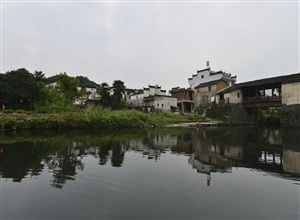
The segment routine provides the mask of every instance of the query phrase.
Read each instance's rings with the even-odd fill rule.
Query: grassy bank
[[[12,112],[7,113],[3,112],[0,113],[0,122],[1,130],[26,130],[49,129],[71,129],[82,128],[86,129],[101,128],[131,128],[154,127],[164,126],[168,124],[183,122],[189,122],[203,119],[198,115],[184,115],[168,112],[146,113],[135,110],[125,110],[115,111],[99,109],[87,109],[81,113],[55,114],[31,114]]]

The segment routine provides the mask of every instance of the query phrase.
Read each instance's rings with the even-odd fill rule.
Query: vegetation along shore
[[[1,130],[25,130],[48,129],[78,129],[87,128],[91,129],[104,128],[138,128],[151,127],[174,126],[194,126],[196,121],[205,121],[205,119],[198,115],[186,115],[167,112],[155,112],[147,113],[137,110],[111,110],[98,108],[96,109],[87,109],[81,112],[75,112],[62,114],[45,114],[21,113],[18,111],[12,113],[4,110],[0,114],[0,120]]]

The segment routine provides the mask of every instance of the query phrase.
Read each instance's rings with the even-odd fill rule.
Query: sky
[[[188,79],[199,70],[206,68],[208,60],[212,71],[222,70],[237,76],[237,83],[278,76],[299,73],[299,9],[299,1],[160,1],[63,1],[59,0],[53,1],[23,1],[1,0],[1,73],[20,68],[26,68],[29,72],[44,71],[46,78],[64,72],[70,76],[84,76],[99,84],[105,82],[111,85],[114,80],[122,80],[127,88],[140,89],[149,85],[160,85],[161,89],[168,90],[174,87],[189,87]]]

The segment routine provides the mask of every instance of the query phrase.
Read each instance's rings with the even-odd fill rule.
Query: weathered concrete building
[[[169,92],[171,95],[172,96],[177,98],[177,106],[181,112],[186,113],[186,112],[190,113],[193,112],[194,106],[194,91],[189,88],[185,89],[187,88],[173,87]]]
[[[201,83],[194,88],[194,102],[195,108],[203,107],[207,107],[211,105],[211,103],[215,101],[216,95],[217,92],[225,88],[229,87],[229,86],[226,81],[222,80],[224,79],[218,79],[220,80],[216,80],[204,83]]]

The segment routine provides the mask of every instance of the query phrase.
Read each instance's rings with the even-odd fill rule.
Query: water
[[[144,130],[98,131],[48,132],[34,132],[2,135],[0,140],[1,176],[1,219],[299,219],[300,167],[300,130],[263,129],[248,127],[224,128],[208,128],[204,127],[199,130],[192,128],[177,128]]]

